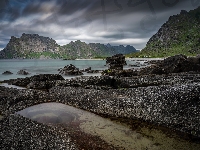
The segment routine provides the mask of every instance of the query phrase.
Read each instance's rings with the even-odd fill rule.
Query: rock
[[[53,126],[49,126],[39,123],[36,122],[19,115],[15,114],[11,115],[8,116],[8,117],[1,121],[0,125],[1,129],[0,139],[1,143],[0,148],[5,150],[12,149],[69,149],[78,150],[77,146],[76,145],[73,141],[70,135],[66,130]]]
[[[1,74],[6,75],[8,75],[13,74],[13,73],[9,71],[6,71]]]
[[[140,75],[151,74],[165,74],[174,73],[187,72],[191,71],[200,72],[200,58],[198,57],[188,57],[187,59],[187,56],[180,54],[181,55],[177,55],[170,57],[169,57],[163,60],[164,61],[156,62],[158,63],[152,66],[148,67],[147,67],[143,69],[139,72]]]
[[[47,81],[60,80],[64,80],[64,79],[61,75],[55,74],[41,74],[39,75],[35,75],[31,77],[30,78],[31,81]]]
[[[91,70],[91,67],[88,67],[88,68],[80,70],[82,72],[87,72]]]
[[[106,76],[104,75],[108,76],[123,77],[130,77],[137,76],[138,75],[138,71],[130,69],[126,70],[104,70],[102,73],[103,76]]]
[[[59,74],[68,75],[83,75],[83,73],[78,69],[80,68],[77,68],[73,65],[71,64],[66,66],[61,70],[60,70]]]
[[[24,70],[21,70],[17,72],[17,74],[22,75],[26,75],[30,74],[30,73]]]
[[[104,70],[102,73],[102,75],[116,76],[117,75],[122,72],[126,72],[127,71],[123,71],[123,65],[126,65],[125,56],[122,54],[117,54],[111,57],[107,57],[106,60],[106,65],[107,63],[109,67],[108,67],[109,69],[108,70]]]
[[[125,56],[122,54],[117,54],[111,57],[107,57],[106,60],[106,64],[110,65],[109,66],[109,69],[119,70],[123,70],[123,65],[126,65]]]
[[[64,79],[61,75],[55,74],[42,74],[38,75],[35,75],[30,77],[14,79],[6,80],[3,82],[8,83],[14,85],[25,87],[32,89],[43,89],[47,90],[56,85],[57,81],[64,80]]]
[[[87,71],[87,73],[99,73],[101,71],[99,70],[91,70]]]

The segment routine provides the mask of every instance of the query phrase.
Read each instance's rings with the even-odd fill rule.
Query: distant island
[[[16,59],[20,58],[31,59],[68,59],[73,59],[71,60],[78,59],[84,59],[99,58],[103,58],[111,56],[119,53],[126,54],[137,52],[137,50],[132,46],[128,45],[125,47],[122,45],[116,46],[112,46],[109,44],[106,45],[98,43],[92,43],[86,44],[86,43],[79,40],[78,40],[74,42],[72,41],[68,44],[61,46],[53,39],[48,37],[39,36],[38,34],[27,34],[23,33],[21,37],[19,38],[12,36],[9,42],[5,48],[1,51],[0,52],[0,59]]]
[[[156,34],[151,37],[147,43],[145,48],[141,50],[141,52],[129,54],[128,53],[127,57],[163,57],[172,56],[178,54],[184,54],[188,56],[194,56],[198,54],[200,54],[200,7],[197,8],[188,12],[186,10],[182,10],[179,14],[171,16],[167,22],[163,24]]]

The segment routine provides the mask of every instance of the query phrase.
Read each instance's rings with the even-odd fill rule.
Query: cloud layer
[[[89,43],[109,43],[112,45],[131,45],[138,49],[144,48],[149,38],[156,33],[162,24],[168,20],[169,16],[177,14],[183,9],[188,11],[196,8],[200,5],[200,1],[190,0],[163,0],[159,1],[155,0],[42,0],[44,1],[36,0],[2,0],[0,3],[0,49],[3,49],[9,41],[10,36],[20,37],[22,33],[32,33],[50,37],[56,40],[58,44],[63,45],[68,43],[71,41],[80,40]]]

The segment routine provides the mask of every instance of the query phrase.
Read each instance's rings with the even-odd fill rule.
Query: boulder
[[[59,74],[68,75],[83,75],[83,73],[78,69],[80,68],[77,68],[73,65],[71,64],[64,67],[64,68],[60,70]]]
[[[13,73],[9,71],[6,71],[1,74],[6,75],[8,75],[13,74]]]
[[[22,75],[29,75],[30,73],[24,70],[21,70],[17,72],[17,74]]]
[[[111,57],[107,57],[106,60],[106,64],[110,65],[109,66],[109,69],[119,70],[123,70],[123,65],[126,65],[125,56],[122,54],[117,54]]]
[[[109,70],[105,70],[101,73],[104,77],[105,75],[108,76],[123,77],[131,77],[139,75],[138,74],[138,72],[139,71],[130,69],[126,70],[113,70],[107,69]]]
[[[41,74],[39,75],[35,75],[30,77],[14,79],[6,80],[4,82],[14,85],[25,87],[32,89],[43,89],[47,90],[56,85],[57,81],[64,80],[65,80],[61,75],[55,74]]]
[[[169,57],[152,66],[141,69],[141,72],[140,70],[139,75],[150,74],[165,74],[174,73],[187,72],[191,71],[200,72],[200,59],[197,55],[197,57],[188,57],[187,59],[187,56],[180,54],[181,55],[177,55],[170,57]]]
[[[64,79],[61,75],[57,74],[38,74],[40,75],[35,75],[31,77],[30,78],[31,81],[47,81],[60,80],[64,80]]]

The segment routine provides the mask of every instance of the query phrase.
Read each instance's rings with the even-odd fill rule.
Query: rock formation
[[[9,71],[6,71],[1,74],[6,75],[8,75],[13,74],[13,73]]]
[[[83,75],[83,73],[78,69],[80,68],[77,68],[73,65],[71,64],[64,67],[64,68],[60,70],[59,74],[68,75]]]
[[[188,72],[192,71],[196,72],[200,72],[200,57],[188,57],[184,55],[174,55],[176,56],[169,57],[163,60],[152,66],[147,67],[143,69],[142,68],[140,72],[139,70],[139,75],[157,74],[166,74],[173,73]]]
[[[17,74],[22,75],[26,75],[30,74],[30,73],[24,70],[21,70],[17,72]]]
[[[107,57],[106,60],[106,64],[110,65],[109,66],[109,69],[114,70],[123,70],[123,65],[126,65],[125,56],[122,55],[124,54],[117,54],[111,57]]]

